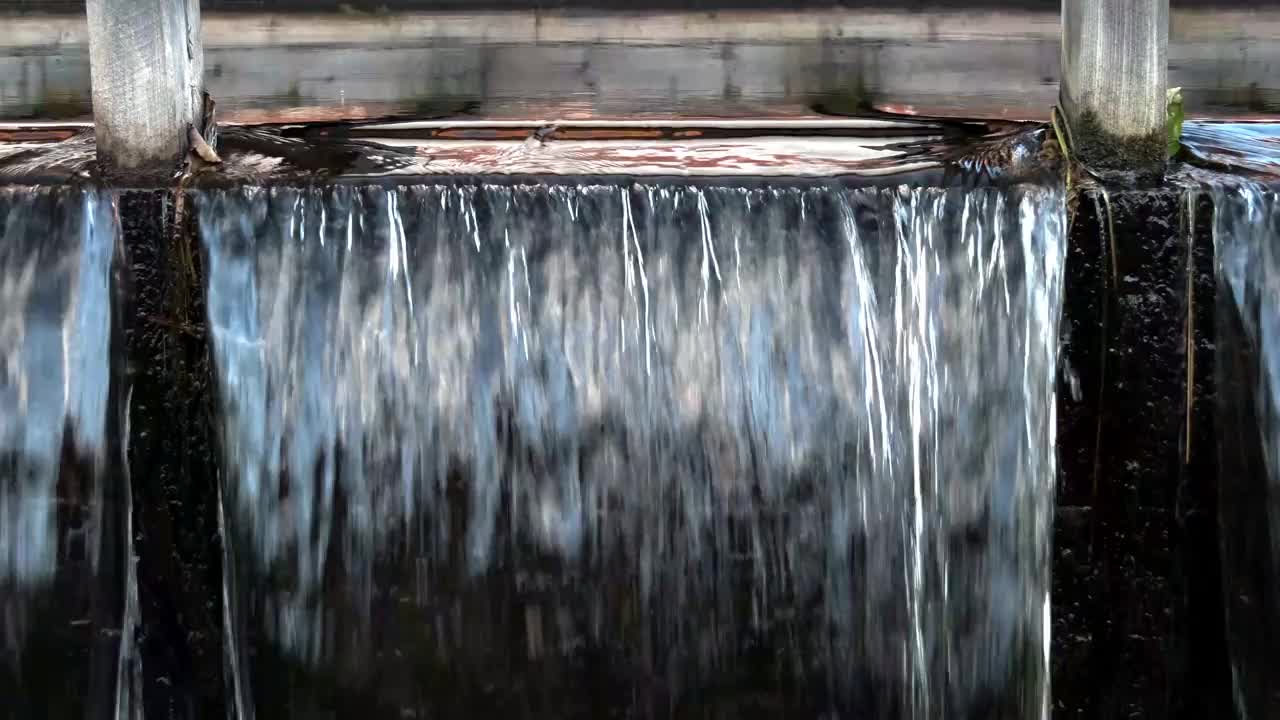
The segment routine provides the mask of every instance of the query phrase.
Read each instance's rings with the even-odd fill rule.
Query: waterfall
[[[50,581],[56,567],[55,504],[54,489],[62,459],[65,427],[69,424],[76,453],[100,465],[104,458],[110,321],[109,272],[114,240],[109,211],[95,194],[31,189],[0,190],[0,339],[0,455],[11,464],[10,481],[0,487],[0,580],[33,586]]]
[[[430,185],[239,188],[195,193],[208,276],[208,310],[225,455],[224,502],[241,612],[263,651],[246,667],[259,709],[333,706],[343,691],[412,714],[450,697],[483,695],[496,708],[594,702],[652,713],[713,697],[717,687],[784,684],[833,717],[1019,718],[1048,716],[1049,555],[1055,466],[1055,379],[1065,243],[1063,191],[1041,187],[851,189],[837,184],[486,184],[448,181]],[[317,678],[308,699],[269,662]],[[590,699],[587,676],[623,688],[615,699]]]
[[[1280,686],[1275,683],[1275,669],[1280,661],[1280,194],[1278,187],[1239,181],[1211,187],[1214,210],[1213,232],[1219,284],[1217,362],[1221,448],[1219,481],[1225,599],[1236,708],[1239,718],[1266,718],[1280,714]]]
[[[95,635],[120,627],[111,610],[126,581],[115,572],[123,535],[117,536],[119,511],[106,487],[108,394],[111,372],[111,266],[117,235],[111,198],[94,190],[67,188],[0,187],[0,692],[19,716],[58,716],[71,708],[92,707],[90,684],[95,670],[79,660],[100,644]],[[45,683],[65,681],[82,688],[76,695],[42,696]]]

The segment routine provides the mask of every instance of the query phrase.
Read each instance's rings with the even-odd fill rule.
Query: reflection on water
[[[1047,715],[1048,555],[1054,467],[1054,382],[1065,223],[1062,192],[1047,188],[854,190],[824,185],[708,186],[681,184],[503,185],[442,183],[422,186],[205,190],[196,197],[208,260],[208,304],[226,453],[224,500],[229,536],[237,703],[265,718],[359,714],[372,717],[778,717],[1025,718]]]
[[[1181,141],[1195,161],[1229,171],[1280,177],[1280,123],[1229,123],[1189,122],[1184,125]]]
[[[443,127],[431,122],[305,127],[288,126],[227,127],[220,130],[218,149],[225,162],[202,170],[197,179],[207,184],[266,183],[424,175],[597,175],[746,177],[897,176],[904,181],[946,174],[959,178],[1027,178],[1035,172],[1045,131],[1025,124],[868,119],[713,121],[670,120],[677,124],[603,121],[547,126],[484,120]],[[0,181],[11,177],[22,181],[67,182],[87,177],[93,169],[96,151],[91,131],[45,130],[41,139],[0,144]],[[40,135],[38,129],[18,132]]]
[[[125,576],[122,554],[127,500],[107,466],[107,435],[112,255],[117,236],[111,198],[89,189],[0,188],[0,696],[5,698],[0,716],[64,718],[110,716],[114,711]]]

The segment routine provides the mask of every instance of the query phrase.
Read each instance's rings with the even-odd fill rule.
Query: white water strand
[[[1212,187],[1214,245],[1218,278],[1217,353],[1218,420],[1220,437],[1219,512],[1224,532],[1222,538],[1223,581],[1236,710],[1241,718],[1271,717],[1280,711],[1280,687],[1275,682],[1275,668],[1280,659],[1280,191],[1273,185],[1234,181]],[[1198,198],[1193,192],[1188,201],[1194,204]]]
[[[1280,304],[1277,300],[1280,295],[1280,192],[1258,185],[1243,185],[1235,188],[1217,188],[1215,192],[1215,248],[1220,276],[1240,313],[1245,331],[1257,348],[1259,367],[1257,398],[1263,454],[1266,464],[1269,502],[1267,508],[1271,528],[1280,528]],[[1273,577],[1280,578],[1280,533],[1275,533],[1269,553],[1275,565]]]

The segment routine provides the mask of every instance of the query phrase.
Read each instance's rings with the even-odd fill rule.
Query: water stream
[[[1275,681],[1275,669],[1280,661],[1280,191],[1280,186],[1238,181],[1213,187],[1214,215],[1213,229],[1219,282],[1218,345],[1219,422],[1222,440],[1220,481],[1225,601],[1236,709],[1240,718],[1267,718],[1280,714],[1280,686]]]
[[[467,184],[207,190],[196,200],[207,257],[209,313],[226,457],[224,508],[235,563],[238,703],[266,718],[360,711],[402,717],[461,717],[494,711],[522,717],[664,716],[671,711],[739,717],[761,712],[916,718],[1047,718],[1050,524],[1054,475],[1054,387],[1065,237],[1063,195],[1052,188],[854,189],[823,183],[730,186],[657,182],[590,185]]]
[[[123,556],[127,497],[108,470],[108,409],[112,292],[111,266],[117,235],[111,198],[92,189],[0,187],[0,695],[6,698],[0,717],[111,717],[123,609],[121,603],[127,580]]]

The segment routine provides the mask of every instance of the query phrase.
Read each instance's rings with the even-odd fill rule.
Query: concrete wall
[[[649,13],[637,16],[543,12],[288,15],[205,13],[206,87],[218,98],[223,117],[268,117],[290,108],[307,108],[304,118],[377,115],[395,111],[428,112],[478,101],[492,114],[537,115],[548,103],[609,114],[758,112],[763,106],[786,112],[816,102],[847,108],[871,105],[928,113],[1041,119],[1056,100],[1059,77],[1057,0],[1052,11],[916,12],[829,9],[798,12]],[[1273,10],[1179,10],[1171,19],[1169,84],[1184,87],[1190,113],[1220,116],[1280,114],[1280,8]],[[0,37],[0,119],[88,116],[89,80],[83,21],[74,15],[24,15],[5,18]]]
[[[376,12],[383,8],[394,11],[458,10],[462,11],[536,9],[602,9],[631,11],[653,9],[701,10],[727,8],[773,9],[829,8],[833,7],[910,10],[917,11],[943,8],[1026,9],[1057,12],[1061,0],[894,0],[890,3],[883,0],[201,0],[204,12],[340,12],[346,10]],[[0,0],[0,12],[83,13],[84,0]],[[1280,0],[1172,0],[1172,6],[1187,8],[1256,8],[1280,5]]]

